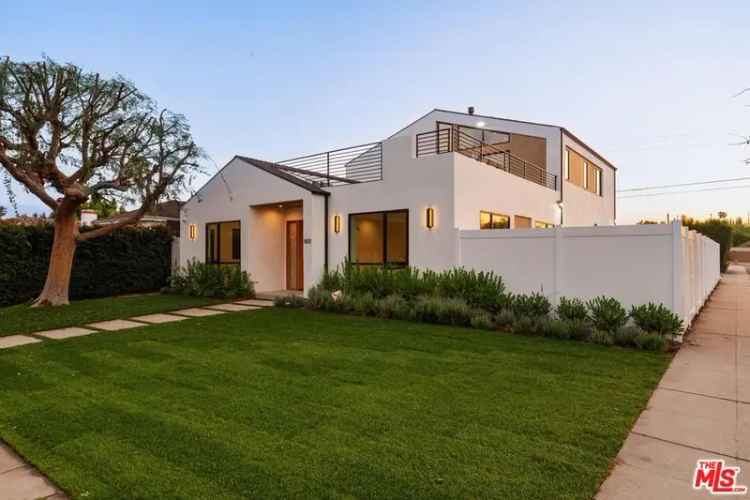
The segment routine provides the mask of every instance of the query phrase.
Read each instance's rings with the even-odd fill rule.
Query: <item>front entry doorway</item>
[[[288,290],[303,290],[303,278],[304,274],[303,265],[304,260],[303,245],[303,221],[299,220],[295,221],[287,221],[286,226],[286,285]]]

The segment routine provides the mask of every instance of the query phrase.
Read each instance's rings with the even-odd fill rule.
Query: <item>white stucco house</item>
[[[347,259],[359,265],[407,265],[438,270],[454,267],[458,261],[457,231],[493,229],[517,230],[558,226],[602,226],[615,224],[616,167],[564,127],[478,115],[470,108],[468,114],[435,109],[382,141],[273,163],[237,155],[181,208],[180,259],[183,266],[191,259],[220,264],[237,264],[250,273],[258,291],[306,290],[315,285],[326,268],[335,268]]]

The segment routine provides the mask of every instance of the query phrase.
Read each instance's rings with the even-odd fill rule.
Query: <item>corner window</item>
[[[232,221],[228,222],[222,222],[210,223],[206,225],[206,263],[215,264],[239,264],[241,260],[241,230],[239,221]]]
[[[368,265],[382,265],[403,266],[408,265],[408,209],[391,211],[350,214],[349,219],[349,252],[350,260],[353,264]]]
[[[480,229],[510,229],[510,217],[502,214],[486,211],[480,211]]]

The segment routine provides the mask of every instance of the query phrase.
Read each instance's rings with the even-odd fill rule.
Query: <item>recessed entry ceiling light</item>
[[[485,126],[485,122],[483,121],[478,121],[476,125],[481,128]]]

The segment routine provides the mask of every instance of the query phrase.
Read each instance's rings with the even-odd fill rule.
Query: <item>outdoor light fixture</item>
[[[434,226],[435,222],[435,212],[434,208],[430,207],[426,209],[426,227],[431,230]]]
[[[486,125],[484,121],[480,121],[478,122],[477,122],[476,126],[480,128],[484,127]]]
[[[189,239],[192,240],[196,240],[197,238],[197,226],[194,224],[190,224],[189,227]]]
[[[334,231],[336,234],[340,233],[341,227],[341,219],[340,215],[335,215],[334,218]]]

